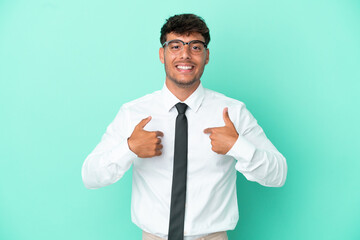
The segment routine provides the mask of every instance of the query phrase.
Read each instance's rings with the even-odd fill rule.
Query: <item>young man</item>
[[[286,160],[266,137],[264,132],[242,102],[204,88],[200,80],[205,66],[209,61],[209,50],[207,46],[210,40],[209,30],[202,18],[192,14],[183,14],[170,17],[162,27],[160,39],[162,46],[159,50],[160,61],[165,65],[166,77],[162,90],[152,93],[123,105],[114,120],[108,127],[101,141],[86,159],[82,169],[82,175],[85,186],[91,190],[116,183],[133,164],[132,209],[132,221],[143,230],[143,239],[167,239],[171,240],[188,239],[227,239],[226,231],[234,229],[238,220],[238,212],[236,190],[236,169],[248,179],[270,187],[279,187],[284,184],[287,172]]]

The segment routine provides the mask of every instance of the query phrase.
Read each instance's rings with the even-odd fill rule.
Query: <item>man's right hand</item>
[[[163,146],[159,137],[163,137],[163,133],[160,131],[147,131],[143,129],[146,125],[151,119],[151,116],[150,116],[140,121],[135,127],[134,130],[129,138],[127,139],[130,150],[135,153],[138,157],[143,158],[148,158],[161,155],[161,150]]]

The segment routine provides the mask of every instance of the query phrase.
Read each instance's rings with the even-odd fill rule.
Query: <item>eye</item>
[[[175,42],[169,42],[169,48],[172,50],[177,51],[175,50],[180,50],[182,47],[182,43],[178,41],[173,41]]]
[[[201,43],[195,43],[197,44],[193,44],[192,49],[192,50],[197,51],[201,51],[203,47]]]

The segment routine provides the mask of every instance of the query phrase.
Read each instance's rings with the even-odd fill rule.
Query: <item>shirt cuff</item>
[[[238,138],[232,147],[232,148],[225,154],[233,157],[238,161],[239,161],[243,163],[249,163],[253,157],[254,153],[255,153],[256,147],[244,137],[241,135],[239,135]]]
[[[123,162],[125,160],[133,160],[138,157],[137,156],[135,153],[130,150],[127,140],[123,141],[114,149],[113,148],[112,155],[111,159],[113,159],[116,161],[114,162],[119,161]]]

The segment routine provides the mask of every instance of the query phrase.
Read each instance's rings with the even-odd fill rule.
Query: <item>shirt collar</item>
[[[196,112],[199,108],[204,98],[204,89],[201,83],[201,81],[198,87],[184,102],[184,103],[188,105],[189,108]],[[165,106],[167,111],[170,111],[178,102],[182,102],[168,89],[165,82],[161,91],[163,103]]]

